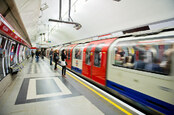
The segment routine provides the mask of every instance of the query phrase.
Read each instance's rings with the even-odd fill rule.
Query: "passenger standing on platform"
[[[37,48],[36,52],[35,56],[36,54],[36,62],[40,61],[39,60],[39,57],[40,53]]]
[[[62,63],[61,61],[62,69],[62,76],[65,77],[66,71],[66,57],[67,59],[66,55],[66,52],[63,48],[61,56]]]
[[[57,68],[57,65],[59,58],[58,50],[56,50],[54,54],[55,67],[54,70],[58,69]]]
[[[53,50],[52,48],[49,54],[50,58],[50,65],[52,65],[53,55]]]

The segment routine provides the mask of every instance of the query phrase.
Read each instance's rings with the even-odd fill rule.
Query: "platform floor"
[[[109,97],[103,97],[91,90],[71,77],[70,73],[66,74],[66,78],[61,76],[61,71],[60,66],[56,72],[54,69],[54,65],[50,66],[49,64],[49,60],[45,58],[43,61],[41,58],[37,64],[35,60],[30,58],[26,63],[24,67],[21,72],[18,72],[17,77],[0,98],[0,115],[105,115],[116,115],[133,114],[137,114],[136,112],[118,103],[111,99],[112,102],[108,102]],[[114,102],[117,106],[111,103]]]

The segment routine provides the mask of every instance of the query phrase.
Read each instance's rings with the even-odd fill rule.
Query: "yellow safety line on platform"
[[[66,72],[68,75],[83,85],[98,95],[111,104],[123,112],[128,115],[133,115],[133,114],[124,109],[112,101],[101,94],[87,85],[85,84],[81,81],[72,75],[68,72]],[[61,67],[57,66],[59,69],[63,69]],[[54,62],[53,61],[53,63],[54,63]]]
[[[133,114],[124,109],[112,101],[101,94],[87,85],[85,84],[81,81],[72,75],[68,72],[66,72],[68,75],[83,85],[98,95],[104,99],[117,108],[123,112],[128,115],[133,115]],[[63,69],[61,68],[58,66],[59,69]]]

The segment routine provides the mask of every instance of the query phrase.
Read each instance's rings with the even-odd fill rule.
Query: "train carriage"
[[[124,38],[117,40],[110,46],[109,51],[108,59],[107,74],[107,87],[108,87],[133,100],[137,102],[147,106],[152,109],[159,111],[166,114],[171,114],[171,112],[174,112],[174,102],[173,98],[174,94],[174,72],[173,74],[174,68],[174,32],[165,32],[155,35],[140,37],[134,37]]]
[[[170,114],[173,112],[174,104],[173,98],[174,92],[174,32],[159,32],[160,33],[156,34],[151,33],[146,35],[132,35],[129,37],[112,38],[94,41],[87,43],[75,45],[59,46],[59,55],[61,61],[61,55],[63,48],[67,53],[67,67],[75,72],[88,79],[97,85],[110,92],[137,106],[144,110],[157,113],[155,111],[166,114]]]

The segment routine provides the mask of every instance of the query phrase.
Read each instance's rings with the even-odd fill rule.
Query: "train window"
[[[90,65],[91,57],[91,52],[92,46],[95,44],[90,44],[87,48],[86,52],[86,56],[85,61],[87,65]]]
[[[167,75],[171,74],[170,73],[171,64],[172,59],[171,56],[174,52],[174,39],[151,39],[152,40],[128,41],[119,42],[115,45],[114,50],[113,65],[116,66],[124,67],[128,68],[133,69],[155,73]]]
[[[81,60],[82,52],[80,48],[76,48],[75,51],[75,59],[77,59]]]
[[[102,66],[101,65],[102,52],[101,51],[104,44],[105,43],[100,43],[102,44],[97,45],[95,49],[94,58],[94,66],[98,67]]]

